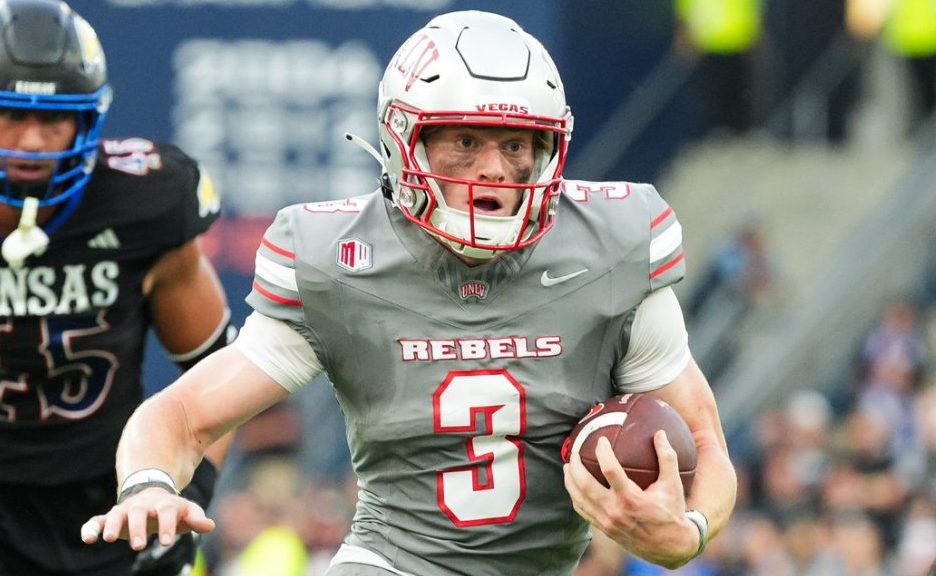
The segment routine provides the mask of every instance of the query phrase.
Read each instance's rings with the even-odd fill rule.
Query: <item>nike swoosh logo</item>
[[[544,271],[540,279],[542,286],[549,287],[557,285],[572,279],[584,273],[588,272],[588,268],[582,269],[572,273],[556,277],[550,277],[548,270]]]

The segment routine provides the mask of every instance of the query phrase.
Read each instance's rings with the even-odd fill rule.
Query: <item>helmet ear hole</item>
[[[381,192],[384,197],[388,199],[393,199],[393,188],[390,183],[388,175],[384,171],[381,175],[379,179]]]

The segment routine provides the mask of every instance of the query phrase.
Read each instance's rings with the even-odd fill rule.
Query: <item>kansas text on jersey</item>
[[[53,484],[98,476],[113,469],[116,446],[123,424],[142,397],[141,366],[149,320],[141,286],[148,270],[163,253],[183,244],[205,230],[218,214],[217,198],[207,198],[196,163],[177,148],[141,139],[103,141],[93,176],[78,209],[50,235],[50,244],[43,255],[30,257],[22,268],[12,270],[0,261],[0,482]]]

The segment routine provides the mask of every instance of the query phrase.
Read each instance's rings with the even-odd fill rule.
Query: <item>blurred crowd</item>
[[[744,134],[755,128],[766,128],[786,138],[819,137],[834,145],[845,144],[851,136],[850,119],[864,95],[872,49],[879,45],[887,57],[899,62],[902,131],[911,136],[936,108],[936,4],[928,0],[675,0],[676,50],[695,65],[695,94],[699,135]]]

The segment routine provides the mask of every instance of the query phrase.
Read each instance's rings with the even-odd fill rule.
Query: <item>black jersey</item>
[[[144,277],[160,256],[204,232],[217,217],[220,204],[209,182],[202,180],[197,164],[176,147],[140,139],[102,141],[98,162],[86,191],[75,212],[50,235],[50,243],[43,255],[29,257],[21,269],[11,269],[0,259],[0,483],[55,484],[86,479],[113,470],[116,447],[122,428],[143,395],[141,377],[144,346],[150,319],[142,290]]]

